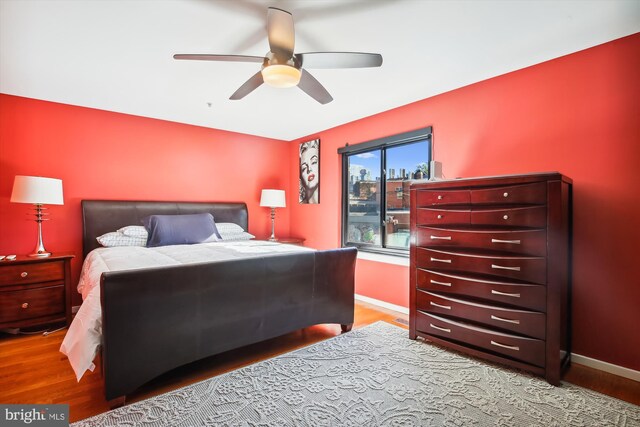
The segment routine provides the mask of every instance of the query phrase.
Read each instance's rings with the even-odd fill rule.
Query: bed
[[[100,275],[99,294],[101,313],[101,350],[105,397],[114,407],[123,404],[125,396],[152,379],[172,369],[200,359],[278,336],[316,324],[327,323],[340,324],[344,332],[351,329],[354,316],[354,276],[356,253],[354,247],[317,251],[309,250],[260,255],[249,258],[104,272]],[[217,222],[232,222],[248,230],[248,215],[245,203],[209,203],[84,200],[82,204],[84,257],[99,246],[96,237],[128,225],[140,224],[142,219],[153,214],[173,215],[178,214],[211,213]]]

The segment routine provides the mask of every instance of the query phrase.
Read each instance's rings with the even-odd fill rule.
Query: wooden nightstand
[[[306,239],[302,238],[294,237],[285,237],[281,238],[277,238],[276,242],[280,243],[287,244],[293,244],[302,245]]]
[[[5,260],[0,261],[0,328],[24,328],[39,325],[64,322],[68,326],[71,321],[71,285],[70,262],[74,256],[66,254],[52,254],[51,256],[39,258],[24,256],[20,256],[15,260],[11,261]]]

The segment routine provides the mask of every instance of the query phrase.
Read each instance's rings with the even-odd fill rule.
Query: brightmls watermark
[[[58,427],[69,427],[69,404],[0,404],[0,427],[19,426]]]

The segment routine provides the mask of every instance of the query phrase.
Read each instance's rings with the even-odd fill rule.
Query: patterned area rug
[[[74,426],[321,426],[558,426],[640,426],[640,407],[611,398],[570,384],[554,387],[535,377],[463,356],[420,340],[415,341],[408,339],[408,331],[383,322],[374,324],[278,357],[251,365],[160,396],[136,403],[78,422]]]

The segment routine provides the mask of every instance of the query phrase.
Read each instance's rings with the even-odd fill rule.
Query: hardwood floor
[[[70,407],[70,421],[76,421],[108,410],[108,406],[102,395],[102,382],[99,365],[94,372],[87,372],[79,384],[66,359],[58,350],[66,330],[48,335],[15,336],[0,334],[0,403],[68,403]],[[127,403],[138,401],[224,373],[340,334],[340,325],[318,325],[274,339],[205,359],[177,369],[152,381],[127,398]],[[635,404],[640,406],[640,383],[579,365],[574,364],[566,375],[565,380]],[[407,316],[362,303],[357,303],[354,329],[381,320],[406,328],[406,324],[395,320],[403,318],[406,322]]]

